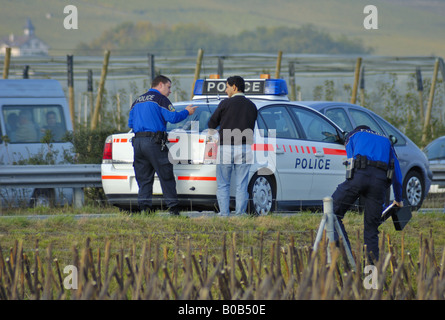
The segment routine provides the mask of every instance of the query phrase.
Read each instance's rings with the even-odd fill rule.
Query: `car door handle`
[[[317,157],[324,157],[324,153],[322,152],[316,152],[314,155]]]
[[[279,147],[278,145],[276,148],[276,149],[275,153],[278,154],[284,154],[284,149]]]

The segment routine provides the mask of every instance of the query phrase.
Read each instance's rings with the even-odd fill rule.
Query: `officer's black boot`
[[[179,216],[180,215],[178,206],[174,206],[170,208],[169,207],[169,211],[171,215]]]

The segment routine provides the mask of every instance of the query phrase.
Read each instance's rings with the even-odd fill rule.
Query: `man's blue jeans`
[[[249,145],[226,146],[222,145],[219,151],[219,162],[216,167],[217,187],[217,198],[221,216],[222,215],[230,215],[230,187],[233,172],[236,185],[236,214],[242,214],[246,213],[249,198],[248,191],[248,180],[251,163],[251,150]]]

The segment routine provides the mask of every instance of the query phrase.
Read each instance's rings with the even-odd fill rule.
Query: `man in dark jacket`
[[[257,118],[257,109],[254,103],[244,96],[245,83],[243,78],[239,76],[232,76],[227,79],[225,91],[229,98],[221,101],[218,107],[213,114],[208,123],[209,129],[216,129],[219,125],[219,146],[217,170],[216,174],[218,187],[217,190],[217,197],[221,216],[228,216],[230,213],[229,205],[230,201],[230,184],[232,172],[235,174],[236,182],[236,214],[245,214],[249,198],[248,195],[248,179],[250,166],[253,161],[251,146],[253,142],[255,122]]]

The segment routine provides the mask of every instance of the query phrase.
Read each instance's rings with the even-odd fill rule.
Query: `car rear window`
[[[194,131],[199,130],[200,133],[208,128],[208,122],[211,116],[217,107],[217,104],[210,104],[208,105],[199,105],[195,111],[193,115],[189,115],[187,118],[180,122],[176,123],[167,123],[167,132],[177,129],[176,130]],[[175,105],[176,111],[181,111],[186,108],[187,104],[182,105]]]

